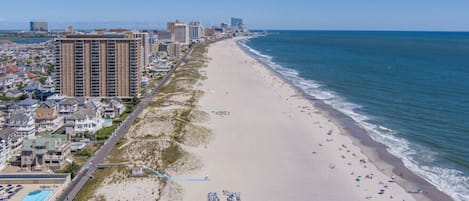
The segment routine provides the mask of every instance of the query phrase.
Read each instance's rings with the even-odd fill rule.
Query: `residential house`
[[[0,141],[3,140],[7,141],[12,152],[14,152],[20,148],[22,144],[24,138],[22,136],[18,136],[16,130],[9,127],[4,127],[4,128],[0,130]]]
[[[75,135],[79,133],[85,134],[86,132],[91,133],[95,133],[95,132],[103,127],[103,120],[101,115],[98,110],[89,109],[87,108],[83,108],[76,112],[72,115],[67,117],[65,117],[65,130],[66,134]]]
[[[8,128],[0,130],[0,170],[3,170],[6,166],[7,165],[12,153],[11,152],[11,140],[13,137],[11,134],[13,133],[10,128]]]
[[[34,135],[36,131],[35,126],[33,115],[29,115],[27,112],[20,110],[16,110],[9,114],[9,115],[6,122],[6,125],[13,129],[15,129],[18,136],[21,136],[27,138],[32,138]]]
[[[35,82],[32,82],[27,85],[23,88],[23,92],[24,91],[29,94],[32,94],[40,89],[41,85],[39,82],[33,81]]]
[[[44,85],[42,85],[42,89],[45,91],[55,92],[55,89],[54,82],[51,76],[48,76],[46,80],[45,81]]]
[[[63,117],[68,117],[72,115],[76,112],[78,111],[78,103],[76,99],[72,98],[65,98],[63,101],[59,102],[59,108],[58,110],[59,114],[65,116]]]
[[[27,73],[23,72],[17,72],[19,73],[15,73],[16,76],[17,74],[19,79],[17,85],[17,86],[21,85],[25,86],[24,85],[30,82],[30,80]]]
[[[125,110],[126,109],[124,104],[120,101],[116,99],[108,99],[110,100],[105,100],[103,104],[103,117],[106,118],[115,118],[120,116]]]
[[[10,89],[14,89],[15,88],[22,83],[21,80],[18,75],[14,74],[8,74],[0,78],[0,89],[6,90]]]
[[[71,160],[70,143],[67,139],[67,135],[48,135],[33,139],[28,139],[24,141],[21,150],[21,167],[34,167],[35,169],[39,169],[45,166],[54,169],[59,169],[63,167],[67,162]]]
[[[46,108],[58,110],[58,102],[57,102],[53,100],[45,100],[47,101],[43,101],[39,103],[39,108]]]
[[[6,113],[0,110],[0,128],[3,128],[5,124],[6,118],[7,114],[6,116]]]
[[[7,91],[4,93],[4,96],[11,98],[18,98],[22,96],[24,94],[23,91],[16,89],[12,89]]]
[[[23,100],[22,100],[17,103],[18,107],[19,107],[18,109],[22,110],[32,116],[33,116],[34,113],[39,106],[38,102],[40,101],[34,99],[28,98]]]
[[[0,111],[5,112],[3,113],[8,114],[17,109],[18,107],[16,103],[16,101],[10,100],[8,101],[0,101]]]
[[[53,132],[57,130],[63,126],[64,124],[64,120],[63,116],[59,115],[57,111],[53,108],[39,108],[36,110],[35,119],[36,127],[38,132],[42,132],[47,131]]]
[[[57,102],[61,102],[66,99],[66,97],[58,94],[53,94],[53,95],[46,98],[47,101],[51,100]]]

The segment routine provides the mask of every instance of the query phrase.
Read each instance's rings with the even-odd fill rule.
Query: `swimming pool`
[[[33,191],[29,193],[28,194],[28,195],[24,197],[21,201],[44,201],[48,198],[52,191],[53,190],[35,190],[37,191]]]

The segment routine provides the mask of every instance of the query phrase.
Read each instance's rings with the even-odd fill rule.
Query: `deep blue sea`
[[[245,41],[244,45],[253,53],[308,94],[324,101],[355,120],[360,126],[366,129],[372,138],[389,146],[389,152],[401,158],[409,169],[422,176],[457,200],[469,200],[469,33],[429,32],[388,32],[358,31],[271,31],[270,34]]]

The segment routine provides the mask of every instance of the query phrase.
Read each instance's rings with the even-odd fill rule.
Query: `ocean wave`
[[[387,151],[401,159],[406,167],[451,196],[454,199],[460,201],[469,201],[469,177],[457,170],[435,166],[427,165],[432,162],[437,154],[425,147],[419,146],[411,143],[407,140],[396,136],[397,131],[391,129],[371,122],[374,118],[370,115],[360,111],[361,106],[350,102],[336,93],[328,89],[322,84],[312,80],[307,80],[299,76],[298,71],[283,66],[272,61],[273,57],[262,53],[252,48],[245,43],[250,39],[241,41],[239,45],[249,54],[265,64],[306,94],[316,99],[320,100],[353,119],[358,125],[366,130],[372,139],[385,145],[388,147]]]

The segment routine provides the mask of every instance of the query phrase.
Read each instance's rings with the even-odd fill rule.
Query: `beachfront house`
[[[120,116],[125,110],[125,106],[122,102],[117,99],[108,99],[107,101],[106,99],[102,105],[103,109],[103,117],[106,118],[115,118]]]
[[[68,134],[72,135],[88,133],[95,133],[95,132],[103,127],[103,120],[99,111],[95,109],[81,108],[80,110],[67,117],[65,117],[65,132]]]
[[[59,169],[63,167],[67,162],[71,162],[70,142],[66,138],[68,137],[65,135],[47,135],[34,139],[28,139],[24,141],[21,150],[21,167],[28,167],[37,169],[41,169],[43,167],[48,167],[54,169]]]

